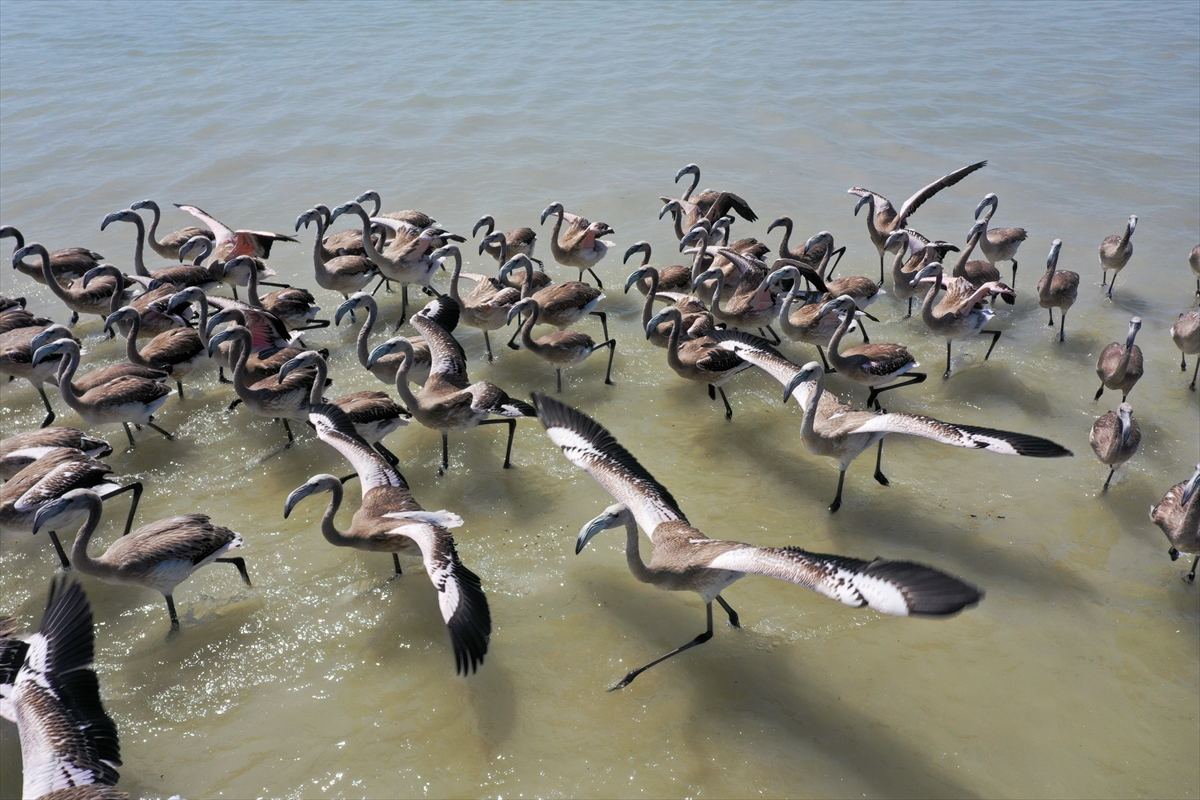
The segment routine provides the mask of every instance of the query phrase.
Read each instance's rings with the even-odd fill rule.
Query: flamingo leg
[[[623,688],[633,681],[638,675],[652,667],[690,648],[704,643],[711,639],[713,635],[712,603],[706,603],[707,610],[707,630],[700,634],[691,641],[679,647],[643,666],[628,673],[622,681],[607,691],[615,691]]]

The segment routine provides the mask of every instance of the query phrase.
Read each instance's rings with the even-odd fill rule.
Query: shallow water
[[[705,620],[697,597],[657,592],[629,576],[618,531],[573,554],[576,531],[612,500],[563,458],[534,424],[520,424],[509,471],[497,427],[451,437],[452,472],[437,479],[438,434],[414,425],[387,440],[421,504],[460,513],[459,553],[482,578],[495,619],[490,654],[477,676],[458,678],[432,590],[415,560],[393,581],[388,558],[329,547],[316,532],[323,502],[310,498],[284,521],[283,498],[313,474],[346,467],[307,431],[289,451],[277,425],[222,411],[233,393],[206,374],[158,417],[177,442],[145,434],[128,454],[119,427],[106,427],[118,476],[146,483],[139,522],[196,509],[245,534],[252,590],[229,569],[205,569],[177,591],[184,632],[172,638],[159,595],[83,579],[97,616],[97,672],[123,741],[122,788],[137,796],[236,797],[263,796],[1196,796],[1200,782],[1200,600],[1145,512],[1200,459],[1200,407],[1165,330],[1195,299],[1186,255],[1200,237],[1200,17],[1194,4],[1087,4],[655,5],[38,5],[0,2],[0,217],[50,246],[87,245],[130,267],[132,226],[97,230],[103,215],[143,198],[197,204],[234,226],[291,231],[296,216],[318,201],[334,206],[374,187],[390,209],[421,208],[462,234],[485,212],[506,229],[531,224],[552,200],[616,228],[617,253],[600,264],[617,351],[613,387],[603,386],[600,356],[569,373],[563,399],[601,420],[674,493],[691,520],[712,537],[930,563],[985,588],[981,605],[949,621],[905,620],[843,607],[781,582],[749,578],[726,591],[745,628],[719,627],[712,641],[648,672],[619,694],[603,692],[628,670],[695,636]],[[875,484],[867,457],[849,469],[843,510],[829,516],[837,469],[799,445],[799,411],[766,376],[746,373],[726,386],[735,414],[729,424],[698,388],[676,378],[639,334],[640,299],[622,295],[624,247],[647,238],[660,265],[680,261],[657,199],[682,164],[699,162],[705,185],[739,192],[761,216],[733,231],[761,237],[776,215],[792,214],[802,237],[826,228],[849,250],[838,274],[876,275],[877,259],[845,188],[868,185],[896,202],[949,169],[986,158],[990,165],[920,208],[912,227],[960,243],[984,192],[1000,195],[994,226],[1026,226],[1016,305],[998,309],[1003,338],[986,364],[984,342],[955,343],[953,377],[940,381],[945,346],[889,296],[874,305],[873,341],[906,343],[931,373],[925,385],[886,396],[889,409],[1044,435],[1075,451],[1075,458],[1041,462],[890,439],[883,459],[891,487]],[[1117,404],[1111,392],[1094,404],[1096,355],[1140,314],[1147,373],[1131,396],[1144,445],[1107,492],[1086,440],[1093,419]],[[5,532],[0,560],[1,611],[39,618],[54,560],[46,541]],[[471,372],[519,395],[553,389],[553,370],[507,348],[488,366],[478,331],[463,332]],[[1052,238],[1064,240],[1060,267],[1081,273],[1081,293],[1058,344],[1032,294]],[[1095,247],[1137,213],[1136,249],[1111,302],[1102,297]],[[305,337],[331,350],[336,392],[379,387],[354,359],[353,332],[343,327]],[[29,386],[3,385],[3,432],[38,425],[44,412]],[[313,287],[310,235],[274,251],[270,265],[291,281]],[[48,291],[6,268],[0,282],[40,312],[65,316]],[[0,726],[0,795],[19,794],[16,733]],[[89,359],[108,364],[122,357],[93,318],[80,324]],[[118,500],[97,538],[109,543],[127,506]],[[833,376],[829,388],[862,404],[866,394]],[[798,363],[816,357],[811,347],[786,345]],[[398,297],[383,298],[385,320],[398,315]],[[192,223],[172,210],[164,230]],[[540,229],[539,255],[549,259],[548,229]],[[340,298],[315,290],[330,313]]]

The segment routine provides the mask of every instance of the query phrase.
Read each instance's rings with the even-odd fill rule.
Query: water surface
[[[458,549],[488,591],[495,625],[490,654],[478,676],[458,678],[432,589],[415,561],[394,581],[388,558],[329,547],[316,532],[323,502],[310,498],[284,521],[283,498],[312,474],[346,467],[308,432],[286,453],[278,426],[223,409],[233,395],[209,374],[160,415],[177,442],[144,435],[132,454],[110,425],[114,470],[147,485],[140,521],[200,509],[244,534],[253,590],[227,569],[207,569],[177,591],[184,632],[171,638],[160,596],[84,578],[97,618],[97,672],[123,740],[122,789],[147,796],[1194,796],[1200,783],[1200,602],[1145,512],[1200,459],[1200,409],[1165,330],[1195,299],[1186,255],[1200,236],[1200,16],[1194,4],[939,4],[457,4],[31,4],[0,2],[0,216],[49,246],[87,245],[129,268],[132,228],[97,229],[104,215],[142,198],[197,204],[233,226],[290,231],[297,215],[319,201],[333,206],[373,187],[389,209],[421,208],[463,234],[485,212],[506,228],[533,225],[550,201],[613,225],[619,253],[600,264],[617,351],[614,388],[603,386],[601,358],[570,372],[563,398],[601,420],[674,493],[691,520],[712,537],[931,563],[985,588],[985,602],[951,621],[903,620],[846,608],[785,583],[749,578],[725,592],[745,625],[645,674],[620,694],[603,691],[630,669],[694,637],[705,621],[698,598],[655,591],[629,576],[617,531],[573,555],[577,530],[612,501],[592,480],[568,464],[533,423],[518,426],[513,470],[502,470],[503,433],[491,427],[452,437],[452,472],[437,479],[438,434],[413,426],[388,439],[420,503],[462,514]],[[949,169],[986,158],[990,165],[921,208],[911,224],[928,235],[961,242],[986,191],[1002,198],[994,224],[1026,226],[1016,307],[1000,306],[1001,342],[985,364],[983,341],[955,345],[954,377],[941,381],[945,346],[889,296],[874,306],[873,340],[906,343],[930,371],[929,382],[889,397],[890,409],[1050,436],[1077,455],[1047,463],[890,439],[883,460],[891,487],[875,484],[867,459],[850,468],[842,511],[828,515],[837,469],[799,445],[799,412],[764,375],[744,374],[729,384],[734,420],[664,368],[664,356],[639,336],[640,299],[621,295],[620,251],[647,238],[659,264],[678,263],[672,233],[655,215],[678,167],[697,161],[705,185],[739,192],[761,216],[734,233],[761,237],[776,215],[793,215],[800,236],[827,229],[849,250],[839,272],[876,275],[877,259],[845,188],[866,185],[897,202]],[[1093,404],[1095,357],[1140,314],[1147,373],[1130,398],[1144,431],[1143,448],[1106,493],[1086,439],[1092,420],[1117,404],[1112,393]],[[37,619],[55,561],[45,542],[5,532],[0,560],[1,610]],[[1064,240],[1060,266],[1083,275],[1063,345],[1055,341],[1032,292],[1053,238]],[[553,389],[553,370],[519,352],[485,363],[481,335],[462,333],[472,372],[519,395]],[[1136,212],[1135,254],[1111,302],[1103,298],[1095,248]],[[335,392],[379,387],[354,359],[352,331],[338,328],[309,337],[331,351]],[[4,433],[38,424],[43,412],[34,391],[6,383],[0,417]],[[282,276],[313,289],[310,234],[271,257]],[[65,316],[49,292],[7,269],[0,281],[39,312]],[[78,326],[91,361],[113,363],[122,352],[91,319]],[[4,797],[20,793],[15,732],[1,728]],[[866,394],[833,377],[829,388],[862,404]],[[791,343],[783,349],[801,363],[816,352]],[[118,531],[110,519],[96,538],[107,544]],[[386,320],[399,314],[394,295],[383,299]],[[192,222],[171,210],[167,230]],[[315,290],[330,312],[341,298]]]

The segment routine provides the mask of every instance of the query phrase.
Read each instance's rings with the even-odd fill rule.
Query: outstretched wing
[[[461,563],[452,536],[441,523],[461,524],[461,519],[447,512],[420,512],[388,513],[382,516],[398,520],[400,524],[388,533],[406,536],[416,542],[421,551],[427,573],[438,592],[439,607],[450,634],[458,673],[467,674],[475,671],[486,655],[491,631],[490,610],[478,576]]]
[[[94,784],[115,785],[119,776],[115,767],[121,764],[117,727],[101,705],[98,682],[91,665],[95,653],[92,613],[80,584],[61,576],[52,583],[46,613],[37,634],[29,638],[27,655],[14,684],[13,700],[22,746],[24,782],[23,796],[36,798],[52,791]]]
[[[357,434],[352,423],[342,410],[331,404],[326,403],[310,407],[308,419],[313,425],[319,438],[342,454],[350,463],[359,477],[363,496],[371,489],[381,487],[397,487],[407,491],[409,487],[402,475],[364,441]]]
[[[567,458],[598,481],[613,498],[629,507],[640,526],[653,539],[655,529],[664,522],[687,519],[668,490],[654,479],[632,454],[619,444],[609,431],[588,416],[552,398],[534,393],[533,403],[550,439],[561,448]]]
[[[904,227],[905,221],[925,202],[938,192],[959,182],[969,174],[982,168],[988,164],[985,160],[953,171],[921,189],[906,200],[902,206],[895,220],[895,227]]]
[[[214,252],[221,245],[234,239],[234,231],[199,208],[191,205],[181,204],[175,204],[177,208],[190,214],[200,220],[211,229],[214,235]]]
[[[947,445],[977,449],[984,449],[1003,454],[1046,458],[1051,457],[1073,456],[1072,452],[1050,440],[1031,435],[982,427],[949,423],[918,415],[896,413],[892,414],[877,414],[857,425],[854,432],[877,432],[906,434],[934,440]]]
[[[797,547],[769,548],[747,545],[721,553],[709,563],[708,567],[777,578],[807,587],[825,596],[854,607],[869,606],[882,613],[901,616],[949,616],[979,602],[983,595],[982,591],[936,569],[912,562],[877,559],[869,562],[844,556],[808,552]]]

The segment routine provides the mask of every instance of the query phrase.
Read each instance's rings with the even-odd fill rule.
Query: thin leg
[[[884,284],[885,277],[884,266],[884,252],[885,251],[881,250],[879,255],[880,255],[879,261],[880,265],[880,280],[878,284],[881,288]]]
[[[484,330],[485,344],[487,355],[487,359],[489,363],[493,361],[493,355],[490,343],[490,339],[487,330]]]
[[[230,413],[242,402],[240,398],[235,398],[229,405],[226,409],[226,413]]]
[[[154,430],[158,432],[168,440],[173,442],[173,435],[153,423],[154,422],[147,421],[147,425]]]
[[[73,327],[77,323],[79,319],[79,313],[73,311],[68,324],[69,327]]]
[[[904,318],[912,318],[912,312],[913,298],[911,295],[908,299],[908,311]]]
[[[722,388],[720,387],[716,387],[725,406],[726,412],[726,419],[731,420],[733,415],[733,411]]]
[[[731,625],[736,628],[741,628],[738,613],[718,594],[715,599],[727,613]]]
[[[1102,395],[1104,391],[1105,387],[1103,381],[1094,396],[1094,402],[1098,401]]]
[[[952,348],[951,340],[947,340],[946,346],[947,358],[947,364],[943,379],[949,379],[951,372],[951,346]]]
[[[1196,391],[1197,383],[1197,374],[1200,373],[1200,358],[1198,358],[1196,367],[1193,374],[1193,379],[1188,388],[1193,391]]]
[[[889,486],[890,484],[888,480],[881,470],[882,452],[884,440],[881,438],[878,443],[877,456],[877,461],[874,476],[877,482],[884,486]]]
[[[839,475],[839,479],[836,496],[829,508],[830,513],[836,513],[841,506],[845,472],[843,469]]]
[[[290,447],[294,441],[294,436],[291,430],[289,422],[286,418],[281,418],[284,427],[288,437],[288,444],[284,447]]]
[[[226,378],[224,374],[223,367],[219,367],[219,372],[218,379],[219,383],[231,384],[232,382],[230,379]]]
[[[707,390],[710,400],[715,402],[716,398],[715,387],[711,384],[707,384]]]
[[[1049,310],[1048,308],[1049,317],[1048,327],[1053,327],[1053,311],[1051,307]]]
[[[172,595],[168,594],[165,596],[171,620],[171,628],[172,632],[176,632],[180,630],[180,624],[173,601]]]
[[[1102,268],[1102,286],[1106,286],[1107,284],[1107,270],[1106,270]]]
[[[988,359],[998,340],[1001,336],[1003,332],[1002,331],[982,330],[979,332],[989,334],[993,337],[990,345],[985,355],[985,361]]]
[[[846,249],[844,246],[837,249],[831,254],[831,258],[836,256],[836,258],[826,271],[826,273],[823,277],[826,282],[831,281],[833,273],[845,253]]]
[[[902,382],[890,384],[882,387],[872,387],[870,397],[868,401],[869,408],[873,399],[877,410],[883,411],[878,401],[878,395],[886,391],[905,387],[905,386],[917,384],[924,382],[927,378],[926,373],[914,372],[909,372],[904,376],[909,379]]]
[[[445,474],[448,470],[448,431],[442,431],[442,459],[438,474],[440,476]]]
[[[607,329],[607,317],[606,312],[600,311],[591,311],[590,314],[598,316],[601,320],[604,339],[607,340],[611,338]]]
[[[556,371],[557,393],[560,394],[562,393],[562,373],[561,368],[556,367]]]
[[[1181,372],[1186,371],[1186,354],[1182,354],[1181,359]]]
[[[611,379],[612,364],[615,354],[616,340],[609,340],[600,346],[609,346],[610,351],[606,373],[605,382],[606,385],[615,385]]]
[[[48,413],[46,417],[39,427],[44,428],[54,421],[56,415],[51,406],[44,390],[41,386],[36,386],[37,390],[41,398]]]
[[[772,344],[780,344],[782,341],[781,337],[776,333],[770,325],[766,325],[766,330],[770,333],[774,340]]]
[[[233,564],[237,569],[241,576],[244,583],[248,586],[252,586],[243,557],[230,557],[228,558],[218,558],[214,559],[215,562],[228,563]]]
[[[398,457],[382,444],[382,442],[376,442],[372,447],[383,456],[392,466],[396,466],[399,462]]]
[[[595,272],[593,268],[588,268],[588,272],[595,278],[597,284],[597,288],[602,290],[603,286],[601,280]],[[582,272],[581,277],[582,279]]]
[[[57,535],[56,531],[49,531],[49,536],[59,556],[61,565],[64,570],[68,570],[71,566],[64,549]]]
[[[402,573],[401,565],[398,558],[398,554],[393,552],[392,555],[394,566],[394,572],[395,576],[399,576],[403,574]]]
[[[1197,569],[1197,562],[1200,562],[1200,554],[1194,557],[1192,566],[1187,578],[1188,582],[1193,582],[1195,580]]]
[[[408,283],[401,283],[402,304],[401,315],[401,319],[402,321],[407,319],[408,289]]]
[[[181,381],[176,380],[177,386],[178,395],[181,401],[184,399],[184,390]]]
[[[624,688],[643,672],[669,658],[690,648],[708,641],[713,635],[712,605],[710,601],[707,605],[707,630],[691,641],[679,647],[643,666],[628,673],[622,681],[607,691],[614,691]]]
[[[107,500],[127,491],[132,491],[133,495],[130,508],[127,517],[126,525],[122,535],[124,536],[130,533],[133,520],[143,492],[143,486],[141,482],[134,482],[130,484],[115,490],[108,494],[104,495],[102,499]]]
[[[1110,471],[1107,477],[1102,489],[1102,493],[1107,491],[1110,485],[1111,479],[1115,471],[1115,465],[1110,467]]]
[[[862,318],[859,318],[857,321],[864,343],[871,343],[867,332],[865,329],[865,325]]]
[[[832,368],[831,368],[824,353],[822,349],[818,344],[817,349],[822,361],[824,368],[824,372],[828,374],[836,371]]]
[[[1119,274],[1119,271],[1114,271],[1114,279],[1109,286],[1107,294],[1107,298],[1111,300],[1113,290],[1115,287],[1115,283],[1117,278]]]
[[[237,286],[231,284],[232,292],[235,300],[240,301],[238,293]]]
[[[520,333],[522,325],[518,324],[517,328],[507,344],[508,348],[515,350],[519,350],[520,346],[515,343]]]
[[[322,319],[315,319],[310,321],[303,327],[297,330],[304,331],[328,327],[330,324],[330,320]]]
[[[1065,318],[1066,310],[1064,309],[1060,315],[1060,336],[1059,341],[1064,343],[1065,339]]]
[[[373,297],[388,279],[380,275],[380,279],[375,288],[372,292]]]
[[[135,449],[135,443],[130,429],[128,423],[122,423],[130,444],[130,450]]]
[[[1015,257],[1012,261],[1012,279],[1011,288],[1015,289],[1016,285],[1016,276],[1018,267],[1018,263]]]

